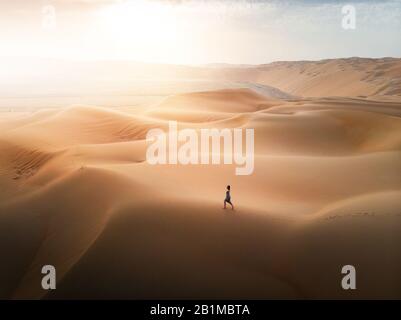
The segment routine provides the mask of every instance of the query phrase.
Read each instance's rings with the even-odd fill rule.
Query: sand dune
[[[354,57],[356,58],[338,59],[332,59],[317,61],[290,61],[276,62],[261,66],[256,66],[252,68],[226,68],[214,70],[218,74],[228,79],[245,79],[253,83],[272,86],[292,95],[305,97],[312,96],[320,97],[329,96],[355,96],[390,95],[401,95],[401,60],[394,58],[371,59]]]
[[[0,266],[0,298],[339,298],[401,298],[400,276],[401,258],[399,251],[401,219],[401,101],[395,88],[383,85],[389,75],[397,76],[398,60],[384,59],[378,64],[367,60],[355,61],[351,59],[310,63],[281,63],[260,67],[261,82],[275,86],[295,96],[280,97],[247,88],[186,93],[170,96],[153,106],[120,110],[81,105],[63,108],[1,115],[0,164],[0,255],[6,259]],[[152,128],[167,128],[169,120],[177,120],[180,128],[255,128],[255,172],[249,176],[234,176],[234,165],[177,165],[151,166],[145,160],[147,131]],[[346,264],[356,265],[358,273],[358,290],[353,293],[340,288],[341,267]],[[49,293],[40,288],[41,268],[45,264],[56,265],[58,278],[57,290]],[[226,184],[231,184],[236,211],[222,211],[222,202]],[[303,75],[287,77],[287,81],[279,81],[284,72]],[[315,97],[321,95],[347,95],[351,97]],[[348,77],[349,68],[355,69],[355,77]],[[369,98],[355,98],[362,94],[373,95]],[[393,93],[392,97],[380,98],[384,93]],[[339,78],[353,82],[351,86]]]
[[[354,57],[355,58],[333,59],[314,61],[290,61],[274,62],[266,65],[230,66],[224,65],[188,66],[138,63],[125,61],[76,62],[40,59],[27,60],[26,58],[12,59],[3,63],[10,70],[19,70],[14,79],[9,77],[4,80],[0,92],[0,109],[33,111],[35,108],[64,107],[75,104],[92,105],[106,107],[121,107],[151,105],[156,104],[170,95],[194,92],[249,88],[262,95],[278,99],[295,99],[299,97],[326,97],[330,96],[367,97],[377,96],[381,100],[401,95],[401,58],[391,58],[372,59]],[[17,79],[24,78],[23,84]]]

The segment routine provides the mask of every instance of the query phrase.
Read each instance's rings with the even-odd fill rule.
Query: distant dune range
[[[362,96],[385,95],[401,95],[401,59],[388,58],[376,59],[349,58],[347,59],[336,59],[316,61],[277,62],[261,66],[257,66],[252,69],[227,69],[226,71],[229,77],[243,79],[247,78],[251,82],[263,84],[272,86],[289,93],[293,95],[305,97],[312,96],[316,97],[331,96]]]
[[[2,84],[0,88],[0,109],[13,110],[31,110],[36,108],[63,107],[73,104],[85,104],[108,107],[139,106],[157,103],[169,95],[202,91],[242,88],[249,88],[259,93],[275,98],[340,96],[357,97],[380,97],[401,96],[401,58],[383,58],[379,59],[359,58],[336,59],[316,61],[276,62],[264,65],[248,65],[240,66],[223,64],[219,65],[188,66],[111,61],[87,62],[68,62],[55,60],[12,58],[4,61],[0,80]]]
[[[0,112],[0,253],[3,258],[0,267],[0,298],[45,298],[50,299],[79,298],[401,298],[401,60],[352,58],[314,62],[280,62],[258,67],[212,66],[207,67],[143,66],[139,69],[129,65],[122,73],[122,64],[93,68],[90,77],[84,74],[91,68],[85,65],[81,81],[63,89],[74,97],[81,85],[94,95],[103,78],[105,91],[98,90],[101,102],[103,93],[112,108],[82,105],[27,111],[19,106],[22,98],[3,86],[2,103],[12,100],[14,112]],[[234,165],[182,165],[150,166],[145,160],[147,130],[154,128],[167,128],[169,120],[177,120],[180,128],[255,128],[255,172],[249,176],[234,176]],[[163,84],[159,92],[151,79],[150,95],[160,95],[158,100],[131,103],[142,85],[139,74],[151,76]],[[57,266],[57,291],[47,292],[41,289],[41,266],[47,264]],[[348,263],[357,268],[357,291],[344,291],[341,287],[341,267]],[[221,210],[226,184],[231,184],[235,212]],[[133,82],[141,83],[121,106],[120,92],[126,94]],[[111,93],[121,82],[124,86],[113,101]],[[38,95],[34,103],[37,108],[49,99]],[[74,73],[66,67],[65,76],[57,85],[61,85]],[[63,105],[54,86],[54,106]],[[85,80],[101,76],[92,88]],[[120,72],[126,77],[107,87]]]

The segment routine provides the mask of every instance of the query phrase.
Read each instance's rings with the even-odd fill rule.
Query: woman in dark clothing
[[[228,202],[231,206],[233,211],[234,209],[234,207],[231,201],[230,186],[229,184],[227,187],[226,196],[224,202],[224,209],[226,209],[226,205]]]

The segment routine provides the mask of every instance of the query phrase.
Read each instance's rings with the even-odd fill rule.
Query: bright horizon
[[[0,47],[2,57],[19,57],[23,56],[69,60],[122,60],[151,63],[193,65],[218,63],[237,64],[263,64],[275,61],[318,60],[358,56],[374,58],[385,57],[401,57],[401,0],[365,0],[338,2],[328,0],[300,1],[238,1],[228,0],[202,1],[120,0],[80,0],[68,1],[58,0],[28,1],[19,0],[0,4],[0,35],[2,39]],[[352,4],[356,11],[356,30],[344,30],[341,24],[343,17],[341,10],[345,4]]]

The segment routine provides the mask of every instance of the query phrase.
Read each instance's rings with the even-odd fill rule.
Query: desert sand
[[[264,66],[184,67],[167,66],[159,70],[174,69],[177,86],[165,79],[162,94],[146,103],[126,94],[136,87],[105,97],[105,105],[68,105],[75,100],[72,92],[68,101],[34,98],[34,108],[14,95],[2,98],[1,104],[14,106],[0,113],[0,299],[120,298],[125,299],[161,298],[401,298],[401,59],[362,59],[354,58],[313,62],[282,62]],[[178,121],[180,128],[255,128],[255,172],[249,176],[235,176],[232,165],[149,165],[145,160],[147,131],[152,128],[166,128],[169,120]],[[57,290],[46,292],[41,287],[41,267],[47,263],[57,268]],[[348,264],[355,265],[357,272],[357,290],[346,291],[341,288],[341,267]],[[226,184],[231,184],[235,211],[222,210]],[[158,96],[154,83],[148,95]],[[192,77],[191,85],[181,86]],[[95,88],[86,97],[97,94]]]

